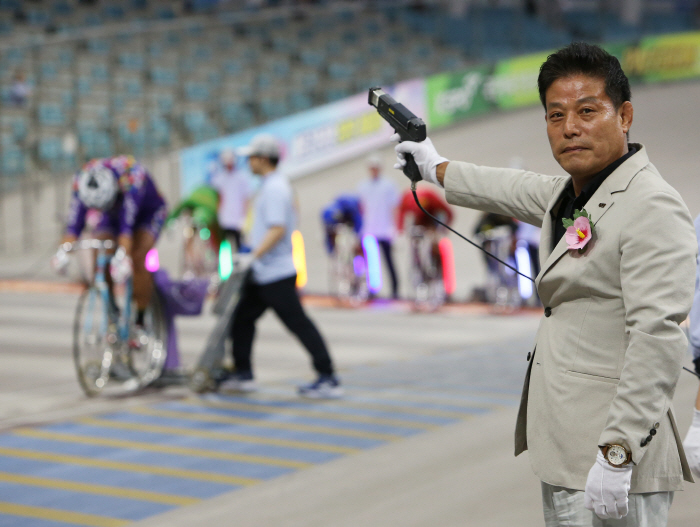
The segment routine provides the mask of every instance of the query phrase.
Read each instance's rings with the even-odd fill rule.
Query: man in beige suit
[[[541,271],[535,280],[545,311],[529,361],[515,433],[515,455],[529,449],[532,468],[541,480],[546,526],[665,526],[674,491],[682,489],[682,480],[692,481],[670,405],[688,343],[678,324],[686,318],[692,302],[697,244],[691,217],[680,195],[663,180],[641,144],[628,143],[627,136],[633,120],[630,85],[617,60],[598,47],[577,42],[550,56],[542,66],[537,84],[545,111],[547,133],[553,155],[569,176],[546,176],[520,170],[481,167],[440,157],[429,139],[421,143],[405,142],[397,145],[398,169],[405,165],[405,154],[412,154],[423,178],[444,187],[449,203],[506,215],[542,227],[540,250]]]

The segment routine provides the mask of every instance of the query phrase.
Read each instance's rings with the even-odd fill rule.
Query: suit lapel
[[[593,224],[596,225],[613,205],[615,193],[625,191],[634,176],[649,163],[645,149],[642,145],[636,144],[638,151],[627,160],[610,175],[605,180],[594,194],[584,206],[585,210],[590,214]],[[562,189],[550,203],[543,221],[541,237],[540,260],[546,259],[536,280],[537,287],[543,277],[550,268],[555,265],[568,250],[568,245],[563,235],[551,253],[547,254],[548,249],[551,245],[551,239],[554,234],[554,229],[551,212],[560,201]]]

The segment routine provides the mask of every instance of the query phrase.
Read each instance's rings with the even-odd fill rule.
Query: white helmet
[[[118,185],[114,174],[112,170],[104,165],[99,164],[82,171],[78,177],[78,196],[80,200],[86,207],[97,209],[103,211],[108,210],[114,203],[118,194]]]

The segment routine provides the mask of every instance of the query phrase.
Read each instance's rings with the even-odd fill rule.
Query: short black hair
[[[631,101],[631,93],[629,81],[622,68],[618,59],[598,46],[580,42],[574,42],[550,55],[540,68],[538,79],[538,86],[540,99],[546,111],[546,91],[556,80],[574,75],[581,74],[605,80],[605,91],[617,110],[625,101]]]

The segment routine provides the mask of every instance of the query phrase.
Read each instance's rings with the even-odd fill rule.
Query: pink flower
[[[569,249],[581,249],[585,247],[592,237],[592,229],[588,218],[581,216],[574,220],[574,225],[567,228],[565,236]]]

